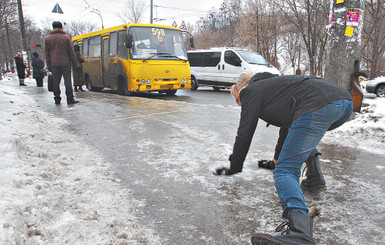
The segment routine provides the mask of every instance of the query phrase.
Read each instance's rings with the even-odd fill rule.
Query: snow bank
[[[23,92],[26,88],[18,87],[16,79],[5,79],[0,82],[0,130],[1,134],[0,145],[0,244],[160,244],[159,239],[154,232],[138,225],[135,215],[135,207],[141,204],[131,198],[130,191],[119,185],[120,180],[114,179],[114,173],[110,171],[110,164],[101,157],[92,149],[81,144],[77,138],[61,129],[67,122],[43,111],[39,107],[31,98]],[[32,85],[36,82],[26,79]]]
[[[336,144],[363,149],[372,153],[381,154],[385,154],[385,149],[384,145],[385,141],[385,98],[376,98],[372,99],[366,98],[363,102],[361,113],[356,113],[355,119],[347,122],[340,127],[327,133],[323,140],[324,143]]]

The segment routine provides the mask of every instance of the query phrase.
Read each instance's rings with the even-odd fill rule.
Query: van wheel
[[[195,77],[193,75],[191,78],[191,86],[190,90],[197,90],[198,86],[198,83]]]

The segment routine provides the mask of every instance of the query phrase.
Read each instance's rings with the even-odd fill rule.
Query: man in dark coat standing
[[[53,89],[55,104],[60,104],[61,98],[60,83],[62,75],[64,78],[65,86],[66,90],[67,104],[74,104],[79,102],[74,100],[71,77],[71,65],[76,68],[76,58],[74,49],[73,49],[71,37],[66,34],[62,29],[62,23],[57,21],[52,23],[53,29],[45,38],[45,52],[48,71],[49,69],[52,73],[53,79]]]
[[[43,87],[43,82],[44,74],[42,70],[44,67],[44,63],[43,61],[39,56],[37,52],[34,52],[33,54],[32,63],[33,73],[33,77],[36,81],[37,87]]]
[[[321,78],[295,75],[287,76],[276,76],[269,73],[250,74],[242,73],[237,83],[232,89],[232,93],[241,107],[241,117],[234,146],[232,155],[230,155],[230,168],[217,168],[215,174],[220,175],[230,175],[242,172],[243,165],[247,154],[259,119],[263,120],[270,124],[280,127],[288,127],[289,131],[286,137],[278,158],[274,173],[274,179],[277,192],[283,211],[282,217],[289,219],[287,232],[279,236],[273,236],[266,234],[258,234],[251,239],[252,244],[314,244],[313,235],[313,216],[309,214],[299,182],[302,164],[310,157],[314,157],[318,155],[317,146],[327,131],[341,126],[350,116],[353,109],[353,105],[351,97],[347,90],[335,84]]]
[[[15,61],[17,72],[19,79],[19,85],[22,86],[26,86],[24,82],[25,76],[25,71],[26,67],[23,61],[22,54],[19,52],[18,52],[14,59]]]

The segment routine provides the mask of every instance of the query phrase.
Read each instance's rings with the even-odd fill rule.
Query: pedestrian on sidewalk
[[[74,89],[75,92],[79,91],[84,91],[82,87],[84,85],[83,78],[83,74],[82,63],[84,63],[84,60],[80,53],[80,46],[78,45],[74,45],[75,54],[76,54],[77,65],[74,67],[73,68]]]
[[[19,51],[14,58],[16,66],[18,76],[19,80],[19,85],[22,86],[26,86],[24,82],[25,76],[25,71],[26,67],[23,61],[23,58],[21,53]]]
[[[33,77],[36,81],[37,87],[43,87],[43,81],[44,75],[43,71],[44,67],[44,63],[42,59],[39,56],[37,52],[34,52],[33,54],[32,63],[33,73]]]
[[[313,216],[308,215],[308,211],[299,182],[302,164],[310,157],[315,157],[318,153],[317,146],[327,131],[341,126],[350,116],[353,110],[352,98],[347,90],[335,84],[321,78],[298,75],[278,76],[268,73],[262,73],[254,74],[249,72],[241,74],[236,84],[232,88],[232,93],[241,109],[241,117],[232,153],[229,158],[230,162],[230,168],[225,167],[217,168],[214,174],[221,175],[231,175],[242,172],[244,161],[247,155],[259,118],[270,124],[280,127],[288,127],[289,131],[282,146],[274,172],[274,179],[277,192],[283,211],[282,217],[288,219],[288,231],[279,236],[273,236],[266,234],[257,234],[251,238],[252,244],[314,244],[313,235]]]
[[[62,23],[58,21],[54,21],[52,24],[53,30],[46,36],[45,41],[45,47],[46,61],[48,69],[52,73],[53,81],[53,89],[55,104],[61,104],[61,99],[60,82],[63,76],[66,90],[67,104],[74,104],[79,102],[74,99],[71,77],[71,65],[76,68],[76,57],[74,49],[72,43],[71,37],[66,34],[62,29],[63,28]]]

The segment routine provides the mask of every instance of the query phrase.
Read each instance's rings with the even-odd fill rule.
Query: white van
[[[274,67],[264,58],[260,54],[247,50],[235,48],[213,48],[208,50],[195,50],[187,52],[191,71],[191,90],[196,90],[200,86],[210,86],[217,90],[230,87],[237,82],[239,76],[242,72],[249,71],[258,73],[263,72],[268,72],[274,74],[280,75],[280,72]]]

